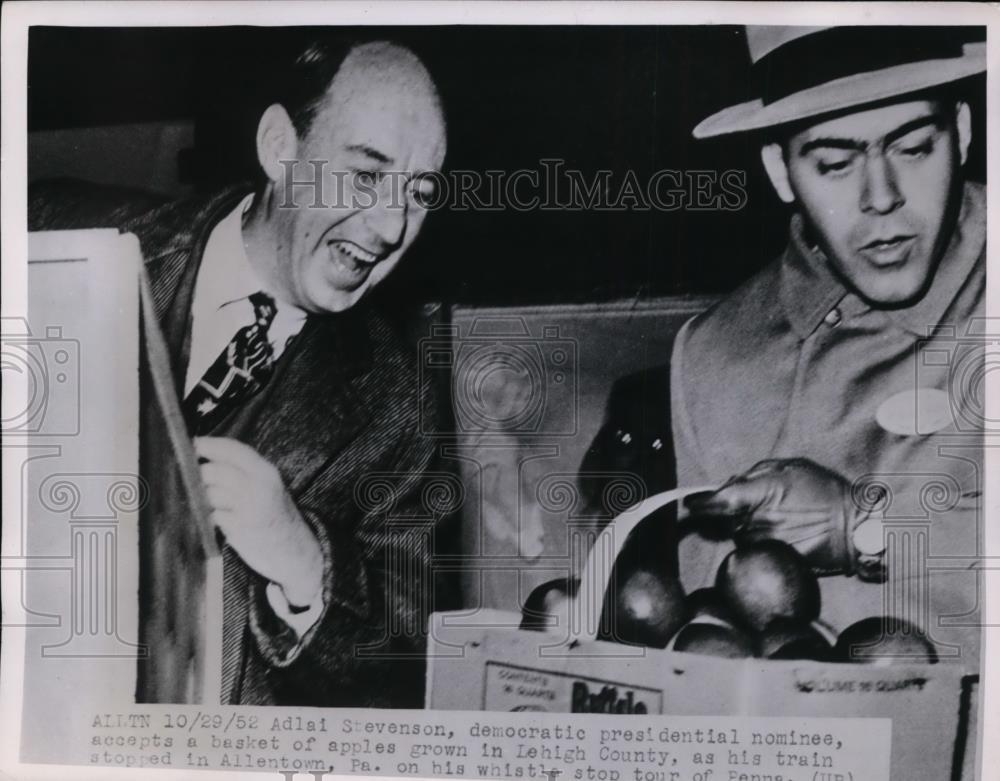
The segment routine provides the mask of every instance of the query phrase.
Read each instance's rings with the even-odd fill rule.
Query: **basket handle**
[[[699,486],[674,489],[656,494],[626,509],[605,526],[596,537],[583,567],[577,592],[570,602],[570,615],[580,617],[579,622],[569,621],[569,642],[596,640],[601,613],[614,564],[631,533],[641,521],[654,512],[672,503],[678,503],[677,521],[681,520],[686,515],[682,501],[684,497],[694,493],[715,490],[715,486]]]

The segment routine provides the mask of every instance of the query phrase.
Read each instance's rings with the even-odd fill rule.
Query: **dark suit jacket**
[[[250,704],[289,704],[327,706],[422,707],[425,627],[431,604],[430,562],[433,533],[441,515],[424,506],[428,481],[448,482],[453,478],[433,470],[434,440],[420,433],[435,407],[429,386],[420,382],[415,350],[407,349],[396,325],[366,302],[343,314],[311,317],[280,357],[267,385],[213,431],[213,435],[232,436],[250,445],[278,468],[287,488],[325,549],[324,614],[298,645],[293,631],[272,613],[263,592],[266,583],[226,548],[223,701]],[[190,334],[190,309],[195,278],[207,237],[215,225],[237,204],[247,190],[231,190],[211,198],[166,204],[117,226],[139,236],[156,312],[167,343],[178,394],[182,396]]]

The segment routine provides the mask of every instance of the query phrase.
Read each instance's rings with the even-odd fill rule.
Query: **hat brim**
[[[757,99],[723,109],[699,123],[692,132],[695,138],[701,139],[739,132],[759,130],[915,92],[949,83],[983,72],[987,66],[985,44],[965,44],[962,56],[905,64],[837,79],[793,94],[767,105]]]

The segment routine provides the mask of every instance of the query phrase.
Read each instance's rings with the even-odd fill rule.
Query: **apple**
[[[937,655],[934,646],[921,629],[902,619],[888,616],[876,616],[860,620],[846,628],[839,636],[834,649],[835,657],[840,661],[885,666],[896,664],[932,664],[937,662]]]
[[[771,622],[760,635],[758,639],[759,655],[764,658],[785,660],[804,659],[819,661],[829,661],[832,653],[831,643],[811,624],[780,618]]]
[[[818,582],[805,558],[791,546],[779,540],[768,539],[752,542],[731,552],[721,564],[717,574],[715,588],[732,611],[738,622],[760,633],[774,620],[784,618],[806,623],[818,618],[820,610],[820,594]]]
[[[730,625],[735,623],[735,618],[732,611],[726,604],[719,592],[715,588],[708,587],[695,590],[688,595],[687,601],[689,620],[694,621],[705,617],[723,622]]]
[[[628,644],[664,648],[686,619],[685,594],[677,578],[651,569],[641,568],[613,577],[611,590],[607,597],[598,635],[599,639]]]
[[[523,606],[520,628],[539,631],[568,626],[570,600],[575,594],[579,585],[579,580],[567,578],[557,578],[541,584],[530,593]]]
[[[738,658],[746,658],[754,656],[754,647],[751,638],[739,629],[717,623],[693,621],[685,626],[678,632],[673,641],[671,650],[733,659]]]

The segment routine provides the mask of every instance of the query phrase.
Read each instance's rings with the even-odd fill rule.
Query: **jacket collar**
[[[942,321],[949,307],[966,283],[977,271],[977,262],[983,255],[986,235],[985,220],[986,213],[985,188],[978,183],[965,183],[959,214],[949,242],[927,294],[913,305],[904,309],[884,310],[887,316],[903,328],[919,336],[925,336]],[[846,288],[830,268],[824,253],[819,248],[810,247],[804,236],[804,221],[801,214],[795,214],[791,221],[789,243],[782,257],[780,272],[780,301],[794,330],[803,339],[809,336],[819,325],[830,311],[848,296],[860,305],[860,299]],[[871,310],[870,306],[862,304],[860,308]],[[980,263],[979,273],[984,272]]]

